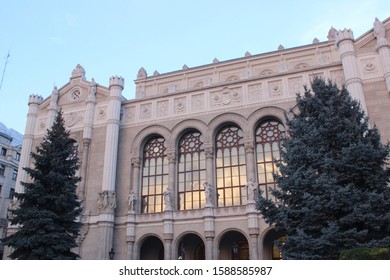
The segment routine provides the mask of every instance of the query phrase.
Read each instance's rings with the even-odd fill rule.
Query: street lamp
[[[114,258],[115,253],[113,248],[111,248],[111,249],[108,254],[109,254],[109,259],[111,260],[115,259]]]

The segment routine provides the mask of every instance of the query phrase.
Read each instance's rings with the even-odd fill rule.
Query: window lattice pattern
[[[144,148],[143,158],[142,179],[142,192],[141,211],[145,213],[163,212],[164,208],[163,193],[166,188],[167,190],[168,182],[168,160],[166,154],[165,139],[161,137],[157,137],[148,141]]]
[[[284,126],[280,122],[271,120],[260,124],[256,131],[256,148],[257,164],[258,178],[259,186],[262,191],[264,196],[268,199],[273,198],[270,192],[270,188],[277,188],[274,180],[273,174],[279,172],[276,166],[275,162],[280,159],[280,140],[284,137],[285,133]]]
[[[179,209],[184,210],[195,209],[199,209],[203,207],[205,202],[204,192],[202,188],[203,183],[206,181],[206,176],[205,155],[203,143],[203,136],[198,132],[190,132],[183,136],[180,141],[179,146],[178,179]]]
[[[246,183],[246,169],[245,154],[243,138],[243,132],[239,127],[229,126],[220,130],[216,138],[216,163],[217,185],[218,206],[224,206],[241,205],[246,203],[246,191],[245,187]]]

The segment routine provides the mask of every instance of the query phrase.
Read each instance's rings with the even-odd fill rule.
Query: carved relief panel
[[[258,83],[260,84],[249,85],[248,88],[248,101],[258,101],[262,99],[263,98],[263,94],[262,83]]]
[[[191,105],[192,111],[200,111],[205,109],[205,105],[204,100],[205,96],[202,92],[202,94],[198,94],[194,95],[191,96]]]
[[[211,102],[210,102],[212,107],[218,107],[230,105],[238,104],[242,102],[242,95],[241,91],[242,91],[241,87],[237,88],[230,88],[226,87],[220,91],[216,92],[214,92],[210,94]]]
[[[169,114],[168,107],[169,109],[169,101],[167,100],[163,100],[165,101],[161,101],[157,102],[157,112],[156,110],[157,117],[167,117]]]
[[[268,93],[270,98],[272,99],[281,97],[283,94],[283,85],[282,80],[275,80],[277,81],[272,81],[268,82]]]

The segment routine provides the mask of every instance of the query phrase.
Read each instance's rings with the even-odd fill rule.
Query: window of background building
[[[15,190],[16,189],[12,188],[11,187],[9,195],[9,199],[13,199],[14,198]]]
[[[275,188],[276,186],[273,174],[278,172],[275,162],[280,159],[280,140],[284,137],[285,133],[284,126],[279,122],[274,120],[270,120],[261,123],[256,131],[256,148],[257,164],[258,180],[259,186],[263,193],[266,198],[271,198],[270,188]]]
[[[197,132],[191,132],[184,135],[179,142],[178,163],[178,178],[179,210],[199,209],[202,208],[205,202],[204,192],[202,188],[204,182],[206,182],[206,176],[205,155],[203,143],[203,137],[201,133]]]
[[[12,180],[16,180],[17,176],[17,170],[14,169],[13,172],[12,176]]]
[[[245,152],[243,138],[243,132],[240,128],[233,126],[229,126],[220,130],[216,138],[216,168],[217,186],[218,206],[224,206],[241,205],[246,203],[246,191],[245,187],[246,183],[246,171]]]
[[[20,161],[20,158],[21,154],[20,153],[16,153],[15,159],[18,161]]]
[[[2,196],[2,185],[0,185],[0,199]]]
[[[1,164],[0,165],[0,175],[4,176],[5,170],[5,165]]]
[[[3,147],[1,149],[1,154],[2,156],[6,156],[7,152],[7,149]]]
[[[141,212],[146,213],[162,212],[164,208],[163,192],[168,188],[168,161],[166,153],[165,139],[161,137],[157,137],[148,141],[145,145],[143,155],[142,178],[141,203]]]

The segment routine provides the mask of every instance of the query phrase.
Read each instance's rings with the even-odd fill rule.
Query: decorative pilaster
[[[349,29],[345,29],[343,30],[339,30],[336,34],[336,44],[339,49],[339,53],[343,67],[344,74],[346,87],[353,98],[359,101],[363,110],[367,113],[367,108],[364,95],[361,77],[358,65],[357,58],[355,53],[353,32]]]
[[[214,207],[206,206],[203,210],[203,217],[204,231],[204,235],[206,239],[205,250],[205,258],[206,260],[210,260],[214,259],[213,253],[214,251],[214,247],[213,245],[215,236],[215,232],[214,211]]]
[[[126,227],[127,229],[126,235],[127,251],[127,257],[129,260],[133,260],[134,258],[134,251],[135,235],[136,221],[136,217],[134,213],[128,214]]]
[[[135,212],[142,212],[142,208],[141,210],[142,205],[140,197],[140,190],[139,183],[141,160],[138,154],[131,159],[131,160],[133,176],[131,177],[133,178],[132,185],[132,189],[134,196],[135,201],[135,205],[133,207]]]
[[[173,259],[172,249],[173,233],[173,211],[167,210],[164,211],[163,226],[163,233],[165,245],[164,248],[164,258],[165,260],[169,260]]]
[[[177,202],[175,189],[176,173],[176,156],[175,151],[172,151],[172,150],[167,152],[168,162],[169,166],[168,167],[168,189],[170,193],[171,204],[170,202],[171,209],[165,209],[168,210],[173,210],[177,208],[176,200]]]
[[[80,170],[80,174],[82,179],[79,185],[79,199],[84,200],[85,189],[87,174],[87,168],[89,157],[90,144],[92,139],[93,122],[94,110],[95,112],[96,99],[97,85],[93,78],[90,86],[89,93],[86,102],[86,109],[84,121],[83,138],[83,150]]]
[[[259,259],[258,248],[259,224],[258,217],[258,213],[256,210],[256,205],[255,200],[251,200],[248,196],[248,202],[246,206],[246,212],[248,223],[248,230],[250,238],[249,243],[250,241],[249,247],[250,253],[249,251],[250,258],[251,260],[255,260]]]
[[[389,40],[385,37],[386,30],[382,23],[376,17],[374,24],[374,34],[377,39],[377,42],[376,47],[378,51],[383,69],[384,75],[384,77],[389,94],[390,92],[390,44]]]
[[[49,130],[54,122],[54,120],[58,111],[58,101],[59,93],[57,87],[55,86],[53,90],[51,95],[50,104],[48,108],[48,119],[47,128],[49,128]]]
[[[122,96],[121,94],[124,87],[124,78],[115,76],[110,78],[110,94],[107,115],[107,122],[105,148],[103,173],[102,184],[102,191],[98,196],[98,210],[99,216],[98,220],[99,236],[99,259],[108,259],[109,255],[108,254],[113,245],[114,219],[115,221],[114,210],[116,207],[116,200],[115,185],[117,161],[118,145],[120,118],[121,100]]]

